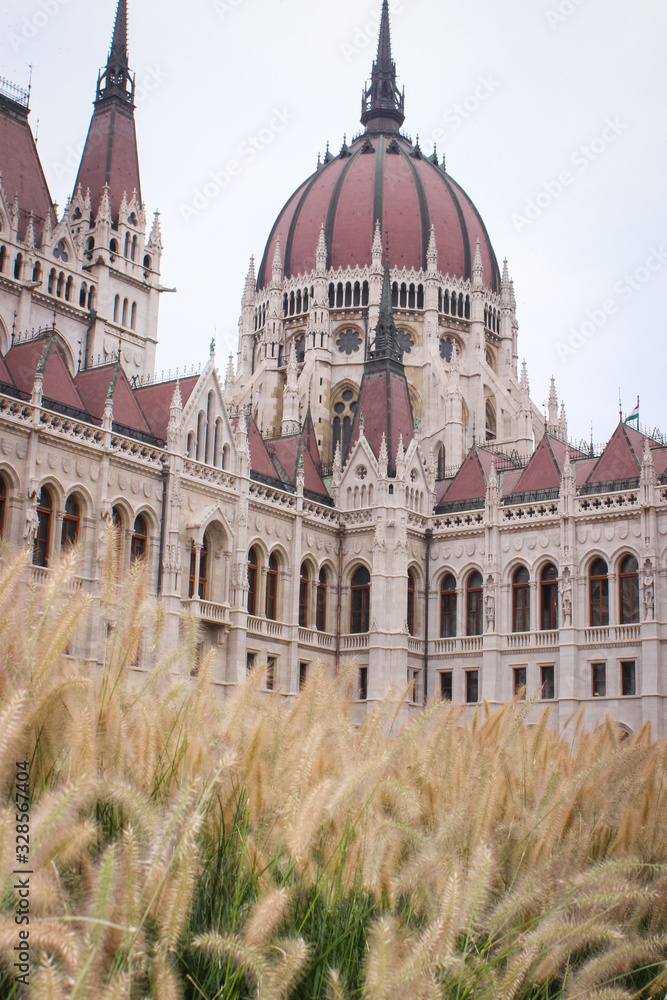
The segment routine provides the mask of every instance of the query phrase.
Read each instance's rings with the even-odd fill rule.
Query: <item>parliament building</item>
[[[351,661],[355,666],[354,716],[359,719],[392,690],[405,718],[436,697],[466,706],[501,703],[527,691],[532,719],[549,706],[552,725],[561,725],[580,707],[589,726],[610,713],[626,733],[650,723],[654,736],[667,733],[667,445],[622,420],[601,452],[568,443],[567,418],[552,381],[546,415],[531,400],[528,372],[520,362],[516,300],[506,261],[501,267],[476,206],[436,153],[425,152],[404,130],[405,94],[397,88],[387,1],[383,2],[378,50],[362,100],[360,130],[336,152],[328,151],[280,209],[257,265],[252,258],[241,298],[238,352],[219,367],[215,352],[171,380],[155,378],[162,243],[159,216],[148,217],[141,186],[134,114],[134,82],[128,59],[126,0],[119,0],[110,54],[97,82],[92,119],[71,196],[60,215],[52,200],[29,122],[29,94],[0,81],[0,532],[7,549],[30,548],[32,585],[42,586],[72,544],[79,546],[77,586],[90,595],[94,614],[73,641],[71,654],[93,665],[103,660],[104,620],[100,589],[102,544],[109,521],[119,527],[122,562],[144,561],[166,618],[166,643],[176,646],[186,609],[200,622],[201,653],[215,650],[214,686],[221,697],[256,667],[267,689],[294,698],[317,663],[332,674]],[[136,669],[150,671],[152,650],[144,649]]]

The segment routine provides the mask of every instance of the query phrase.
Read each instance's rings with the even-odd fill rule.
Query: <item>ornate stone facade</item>
[[[266,667],[266,686],[294,697],[316,662],[333,672],[353,658],[358,670],[358,717],[393,687],[406,715],[436,696],[467,705],[504,702],[524,687],[535,700],[531,718],[548,705],[555,726],[581,706],[590,725],[609,711],[630,731],[650,722],[656,735],[666,731],[667,447],[621,422],[601,455],[567,445],[567,423],[552,384],[546,420],[530,400],[527,371],[518,367],[516,303],[506,264],[500,272],[482,222],[439,162],[402,135],[403,96],[380,85],[393,79],[386,3],[372,83],[364,97],[363,134],[326,159],[275,223],[258,274],[252,262],[242,299],[238,357],[220,378],[213,345],[206,365],[166,381],[153,380],[162,245],[157,217],[149,237],[140,190],[119,187],[133,172],[133,102],[125,48],[125,1],[120,2],[109,65],[99,84],[90,136],[106,136],[109,170],[100,172],[93,143],[84,152],[77,187],[58,220],[28,127],[26,98],[17,92],[0,94],[0,115],[14,139],[0,153],[0,532],[10,547],[30,546],[34,583],[44,583],[69,544],[80,544],[79,586],[92,594],[94,613],[71,652],[93,663],[100,662],[100,543],[109,518],[121,527],[121,561],[147,560],[153,589],[167,612],[166,642],[176,644],[183,610],[189,610],[201,624],[202,648],[216,649],[215,685],[221,694],[244,679],[248,666]],[[344,238],[345,179],[367,179],[378,218]],[[313,234],[300,230],[306,196],[329,184]],[[417,194],[407,229],[385,235],[396,201]],[[455,216],[459,243],[447,244],[442,234]],[[404,187],[382,186],[392,171],[404,171]],[[144,649],[139,669],[151,669],[151,652]],[[116,113],[123,128],[108,125]]]

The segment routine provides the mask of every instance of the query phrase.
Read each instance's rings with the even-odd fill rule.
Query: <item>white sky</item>
[[[646,0],[394,0],[392,18],[393,53],[406,95],[406,129],[430,154],[435,131],[449,171],[479,207],[499,259],[508,258],[518,300],[520,352],[528,361],[533,399],[543,406],[551,373],[566,404],[571,438],[594,436],[596,443],[608,438],[617,420],[619,386],[627,412],[641,395],[641,423],[667,431],[664,379],[667,304],[666,141],[665,124],[667,5]],[[137,120],[143,195],[149,212],[160,209],[164,239],[163,284],[178,287],[178,294],[162,296],[158,368],[204,361],[215,330],[221,371],[236,348],[241,296],[250,253],[259,261],[275,217],[294,189],[311,173],[329,138],[333,152],[358,129],[361,89],[375,55],[380,0],[189,0],[129,0],[130,58],[140,90]],[[39,148],[52,195],[62,205],[72,189],[80,150],[88,128],[98,68],[106,62],[117,0],[4,0],[0,17],[0,74],[24,85],[33,62],[32,126],[39,124]],[[194,217],[187,210],[212,173],[222,171],[231,160],[240,163],[240,172]],[[247,143],[269,125],[277,109],[290,120],[251,160]],[[558,351],[587,320],[590,310],[599,322],[567,357]],[[559,194],[554,183],[564,170],[569,181]],[[526,222],[527,202],[540,200]],[[455,106],[467,108],[465,120]]]

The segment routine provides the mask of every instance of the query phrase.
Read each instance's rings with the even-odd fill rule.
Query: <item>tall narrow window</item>
[[[621,667],[622,697],[636,696],[636,661],[622,661]]]
[[[317,591],[316,626],[318,631],[322,632],[326,632],[328,579],[326,569],[321,569],[319,576]]]
[[[143,559],[147,551],[148,534],[147,521],[143,515],[139,515],[135,520],[134,525],[131,544],[131,564]]]
[[[198,595],[201,600],[207,600],[207,594],[208,564],[209,550],[208,539],[205,534],[200,554],[198,588]]]
[[[367,700],[368,696],[368,667],[361,667],[359,670],[359,700]]]
[[[276,667],[277,657],[273,656],[267,656],[266,686],[267,690],[271,691],[274,690],[275,685]]]
[[[80,507],[76,497],[70,496],[66,502],[62,526],[61,545],[62,548],[71,547],[77,544],[80,524]]]
[[[48,568],[53,510],[53,502],[52,497],[48,489],[44,487],[39,494],[37,505],[38,526],[33,548],[33,565]]]
[[[407,620],[408,630],[410,635],[415,635],[415,597],[416,589],[414,573],[410,569],[408,572],[407,599]]]
[[[620,624],[630,624],[639,622],[639,588],[638,565],[637,559],[633,555],[628,555],[622,561],[620,567]]]
[[[482,634],[483,591],[483,582],[481,574],[476,570],[468,577],[466,598],[467,608],[467,635],[474,636]]]
[[[479,699],[479,675],[477,670],[468,670],[465,675],[466,681],[466,703],[477,703]]]
[[[189,574],[189,579],[188,596],[190,599],[194,597],[196,581],[196,548],[194,540],[191,545],[190,567]]]
[[[310,574],[308,565],[304,562],[301,567],[299,601],[299,625],[305,629],[308,625],[309,598]]]
[[[453,697],[453,676],[452,671],[444,671],[440,673],[440,693],[442,701],[451,702]]]
[[[116,294],[114,301],[114,306],[113,319],[114,323],[118,323],[120,316],[120,296]]]
[[[248,604],[247,609],[249,614],[253,616],[257,613],[257,593],[258,571],[258,556],[255,548],[251,548],[248,557],[248,581],[249,585],[248,596]]]
[[[308,663],[302,661],[299,665],[299,692],[303,691],[307,681]]]
[[[370,595],[370,575],[368,570],[361,565],[355,572],[351,581],[351,604],[350,633],[365,633],[369,631]]]
[[[599,557],[591,564],[589,576],[590,622],[591,627],[608,626],[609,620],[608,566],[606,562]]]
[[[515,572],[512,581],[512,598],[513,632],[530,632],[530,576],[527,567],[519,566]]]
[[[265,614],[266,618],[270,620],[276,620],[277,616],[277,594],[278,572],[278,564],[275,555],[271,555],[269,559],[267,572],[266,591]]]
[[[591,665],[592,673],[592,693],[594,697],[606,697],[606,663],[601,663],[594,663]]]
[[[514,691],[515,697],[520,695],[522,699],[525,699],[526,693],[526,673],[527,675],[526,667],[519,667],[513,669]]]
[[[541,697],[545,700],[553,700],[555,697],[555,669],[553,665],[541,666]]]
[[[457,635],[457,601],[456,582],[453,574],[446,574],[443,579],[441,587],[441,621],[440,636],[449,638]]]
[[[0,476],[0,538],[4,537],[4,529],[5,513],[7,497],[7,492],[4,478]]]
[[[542,570],[540,577],[540,630],[556,630],[558,626],[558,570],[554,564],[549,563]]]

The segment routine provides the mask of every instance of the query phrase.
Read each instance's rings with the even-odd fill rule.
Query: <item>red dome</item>
[[[375,220],[380,219],[384,246],[388,246],[391,267],[425,269],[431,224],[435,227],[439,271],[466,279],[470,279],[476,239],[480,240],[485,284],[497,293],[500,287],[498,264],[484,224],[472,201],[445,171],[400,135],[365,133],[319,169],[298,188],[285,205],[272,229],[259,270],[257,288],[261,289],[269,283],[276,242],[280,238],[284,277],[294,276],[313,271],[320,227],[324,222],[329,268],[371,265],[371,250]]]

